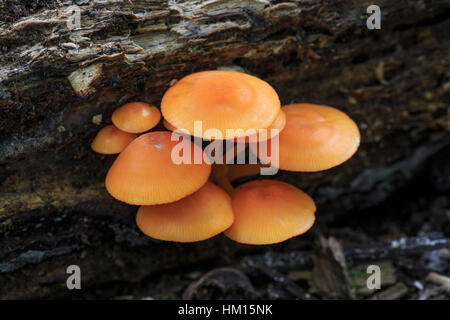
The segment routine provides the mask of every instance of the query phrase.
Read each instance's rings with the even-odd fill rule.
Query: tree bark
[[[0,0],[0,230],[2,237],[0,249],[0,298],[58,297],[70,294],[65,286],[66,268],[73,263],[81,266],[84,287],[92,287],[111,282],[135,283],[157,272],[223,256],[231,258],[237,252],[255,250],[235,244],[220,236],[202,243],[186,245],[159,242],[141,236],[134,222],[136,208],[119,203],[107,195],[103,179],[114,158],[95,154],[89,146],[98,129],[110,122],[111,112],[121,104],[131,101],[144,101],[157,105],[171,81],[197,71],[221,68],[232,68],[253,74],[269,82],[278,92],[282,103],[307,102],[334,106],[348,113],[360,126],[362,138],[360,150],[350,161],[329,171],[314,174],[280,173],[275,177],[289,182],[309,192],[316,201],[324,222],[380,203],[428,167],[432,186],[442,191],[450,187],[449,177],[440,173],[450,171],[447,159],[450,142],[449,100],[450,82],[450,2],[446,0],[396,1],[378,0],[382,15],[381,30],[368,30],[366,9],[373,1],[350,0],[342,1],[327,0],[279,1],[272,0],[146,1],[65,1]],[[68,5],[79,5],[82,25],[72,30],[66,23],[71,18]]]

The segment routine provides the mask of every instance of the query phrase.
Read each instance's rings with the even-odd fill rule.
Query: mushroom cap
[[[133,141],[117,158],[107,173],[105,184],[108,192],[115,198],[126,203],[140,205],[151,205],[172,202],[180,199],[196,191],[205,184],[208,179],[211,170],[211,166],[203,161],[199,164],[194,164],[194,160],[189,164],[175,164],[171,158],[172,149],[180,142],[171,140],[172,133],[155,131],[142,135]],[[195,152],[203,152],[198,146],[189,141],[185,141],[190,145],[192,158]]]
[[[286,115],[285,113],[281,108],[275,119],[267,129],[266,127],[266,134],[264,137],[260,132],[257,136],[257,140],[252,140],[251,138],[247,138],[247,141],[250,143],[254,141],[264,141],[272,139],[274,137],[280,133],[284,128],[286,124]],[[271,129],[278,130],[278,133],[274,132],[273,134]]]
[[[102,154],[116,154],[122,152],[128,144],[132,141],[137,138],[136,134],[125,132],[120,130],[113,125],[108,125],[103,128],[99,131],[91,144],[91,148],[96,152]]]
[[[138,211],[136,221],[139,228],[143,233],[153,238],[166,241],[185,242],[191,242],[204,240],[212,237],[226,230],[232,223],[234,218],[230,198],[228,194],[220,188],[209,182],[208,182],[196,192],[182,199],[172,203],[150,206],[141,206]]]
[[[284,170],[293,171],[314,172],[328,169],[343,163],[350,158],[358,149],[360,142],[360,132],[355,122],[343,112],[332,107],[309,104],[296,104],[282,107],[286,115],[286,125],[279,135],[279,168]],[[251,149],[254,153],[256,145],[252,143]],[[263,162],[269,160],[259,157]],[[270,151],[270,142],[269,140],[268,151]]]
[[[175,131],[177,128],[172,125],[165,119],[163,119],[163,125],[167,130],[171,131]]]
[[[161,118],[161,114],[159,110],[155,106],[151,106],[146,103],[140,102],[132,102],[124,105],[115,110],[112,115],[112,121],[116,127],[124,131],[132,133],[141,133],[147,131],[151,129],[157,125]]]
[[[246,244],[254,244],[258,245],[278,243],[306,232],[314,224],[315,218],[314,213],[316,209],[314,202],[307,194],[292,185],[276,180],[255,180],[244,184],[236,188],[231,196],[232,206],[235,218],[231,227],[225,231],[225,235],[234,241]]]
[[[284,128],[286,124],[286,115],[285,113],[281,108],[275,119],[267,129],[267,130],[276,129],[282,131]]]
[[[240,136],[246,136],[245,131],[250,129],[257,130],[267,128],[275,119],[280,109],[280,103],[277,93],[267,82],[247,74],[233,71],[214,70],[194,73],[181,79],[164,94],[161,104],[162,113],[165,119],[176,128],[189,130],[192,135],[201,135],[194,131],[194,121],[202,121],[202,130],[201,137],[208,139],[212,137],[204,132],[209,129],[218,129],[226,139],[226,129],[242,129],[242,132],[237,132],[229,139]]]

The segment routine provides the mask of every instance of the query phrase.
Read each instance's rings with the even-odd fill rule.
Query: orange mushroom
[[[239,243],[260,245],[278,243],[303,233],[310,229],[314,223],[315,219],[314,215],[316,208],[312,199],[302,191],[295,187],[284,182],[273,180],[256,180],[244,184],[236,188],[231,195],[231,201],[235,219],[231,227],[225,231],[225,235],[231,239]]]
[[[216,184],[228,193],[230,194],[233,192],[234,188],[231,182],[245,177],[254,176],[259,176],[261,172],[261,168],[268,167],[268,166],[257,163],[255,164],[233,164],[229,165],[225,164],[215,165],[214,164],[211,176],[211,181]]]
[[[140,230],[145,234],[153,238],[161,240],[180,242],[191,242],[204,240],[212,237],[222,232],[231,226],[233,219],[233,214],[230,197],[227,193],[218,187],[208,181],[205,185],[196,192],[182,199],[172,203],[150,206],[143,206],[139,208],[136,219],[137,224]]]
[[[249,137],[246,138],[247,143],[255,143],[255,141],[264,141],[272,139],[274,137],[280,133],[284,128],[286,124],[286,117],[285,112],[281,109],[278,113],[275,119],[268,128],[264,129],[266,130],[266,134],[261,133],[261,129],[257,134],[256,140],[255,138]],[[276,131],[271,131],[273,130],[278,130]]]
[[[180,142],[171,140],[172,133],[156,131],[141,135],[131,143],[117,158],[108,172],[105,183],[108,192],[115,198],[126,203],[140,205],[150,205],[166,203],[178,200],[196,191],[206,183],[212,167],[203,161],[199,164],[195,164],[193,160],[188,163],[174,163],[172,156],[172,151],[178,143],[186,143],[185,149],[189,151],[194,158],[195,152],[203,154],[201,148],[189,141]]]
[[[225,150],[223,155],[220,155],[222,163],[213,163],[212,174],[211,172],[210,180],[215,183],[223,189],[230,194],[233,190],[233,186],[232,186],[228,177],[228,172],[232,165],[226,163],[232,163],[236,161],[239,156],[243,153],[245,157],[246,145],[245,143],[242,144],[238,143],[231,146],[227,144],[225,146]],[[215,143],[214,140],[211,144]],[[222,143],[222,141],[219,142]]]
[[[91,144],[91,148],[96,152],[102,154],[116,154],[122,152],[128,144],[132,141],[137,138],[137,135],[130,133],[125,132],[120,130],[113,125],[110,125],[103,128],[99,131]]]
[[[267,129],[277,129],[281,131],[284,129],[286,122],[286,115],[285,113],[281,108],[275,119],[272,123]]]
[[[294,104],[282,108],[286,115],[286,125],[279,135],[279,168],[284,170],[310,172],[325,170],[341,164],[350,158],[357,151],[360,141],[360,133],[358,128],[354,121],[343,112],[332,107],[309,104]],[[265,163],[269,161],[271,148],[269,139],[267,149],[267,158],[265,155],[257,154],[257,144],[252,144],[249,148]]]
[[[171,131],[175,131],[177,128],[172,125],[165,119],[163,119],[163,125],[167,130]]]
[[[116,127],[124,131],[132,133],[141,133],[149,130],[156,126],[161,119],[161,115],[159,110],[155,107],[142,102],[133,102],[124,105],[114,111],[112,115],[112,121]]]
[[[210,139],[213,135],[204,131],[211,129],[218,129],[224,138],[232,139],[236,137],[249,135],[245,131],[263,129],[269,127],[276,117],[280,109],[280,103],[277,93],[268,83],[255,77],[240,72],[216,70],[214,71],[207,71],[191,74],[181,79],[164,94],[161,104],[161,110],[165,119],[176,128],[186,129],[194,136]],[[194,127],[194,121],[201,121],[202,127],[202,132],[195,132]],[[231,136],[227,136],[226,129],[236,130]]]
[[[227,177],[228,169],[228,165],[224,164],[214,164],[213,166],[212,173],[210,179],[213,182],[223,189],[225,191],[230,194],[231,194],[234,188],[233,187],[230,181]]]

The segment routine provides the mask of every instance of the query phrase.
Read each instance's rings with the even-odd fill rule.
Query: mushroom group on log
[[[277,246],[251,247],[234,243],[222,235],[194,244],[162,242],[145,237],[135,225],[137,208],[116,201],[105,189],[105,177],[115,156],[98,156],[90,147],[98,131],[109,123],[114,110],[129,102],[140,101],[159,107],[165,91],[186,75],[203,70],[234,70],[257,76],[274,87],[283,105],[306,102],[338,108],[355,120],[361,133],[361,144],[357,154],[339,167],[321,173],[279,172],[274,178],[301,188],[314,198],[317,206],[315,228],[341,235],[340,229],[356,220],[373,224],[374,209],[418,181],[422,183],[417,190],[446,194],[450,189],[450,36],[450,3],[444,0],[400,1],[378,0],[382,15],[381,29],[367,29],[367,10],[373,1],[359,0],[338,1],[332,0],[282,1],[268,0],[226,0],[188,1],[168,0],[98,1],[76,0],[70,1],[0,0],[0,298],[48,298],[76,296],[113,297],[155,275],[180,272],[180,261],[185,269],[203,262],[219,261],[229,265],[248,254],[279,254],[290,257],[289,251],[314,246],[312,236],[295,238]],[[68,290],[66,284],[69,265],[80,265],[85,293]],[[442,223],[442,243],[449,247],[450,223]],[[429,247],[421,246],[419,250],[409,250],[416,255]],[[165,130],[160,122],[155,128]]]

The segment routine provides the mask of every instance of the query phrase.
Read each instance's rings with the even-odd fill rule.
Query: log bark
[[[117,202],[108,195],[104,187],[104,177],[114,158],[94,154],[88,146],[99,128],[108,123],[113,110],[124,102],[140,100],[157,105],[171,81],[197,71],[220,68],[232,68],[253,74],[269,82],[277,91],[283,104],[294,102],[309,102],[334,106],[348,113],[361,127],[362,147],[350,161],[329,171],[313,174],[278,173],[277,177],[308,191],[316,200],[323,223],[340,217],[353,210],[363,210],[379,203],[429,168],[430,185],[438,190],[449,190],[450,180],[443,172],[450,172],[447,159],[450,143],[449,99],[450,83],[450,3],[444,0],[398,1],[378,0],[383,16],[380,30],[368,30],[365,24],[366,9],[374,1],[348,0],[344,1],[324,0],[280,1],[271,0],[145,1],[65,1],[0,0],[0,231],[2,236],[0,250],[0,298],[56,297],[70,294],[65,286],[67,265],[79,264],[83,271],[83,285],[88,288],[114,282],[135,283],[157,272],[219,257],[232,259],[235,253],[251,250],[220,237],[199,244],[185,245],[159,242],[143,237],[134,225],[135,208]],[[67,24],[71,16],[68,5],[76,5],[80,8],[81,26],[71,30]]]

